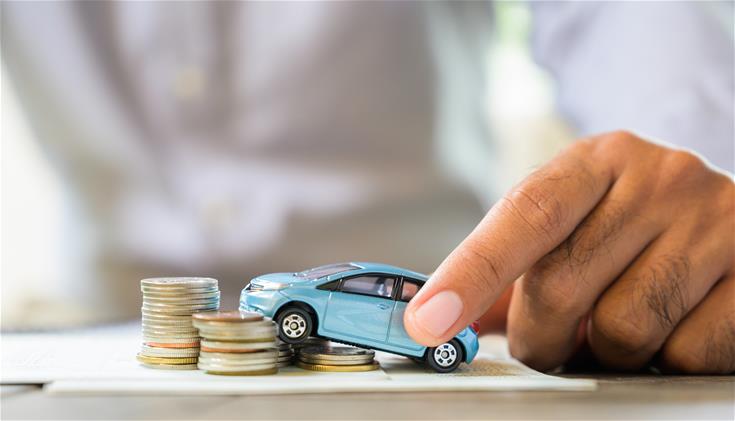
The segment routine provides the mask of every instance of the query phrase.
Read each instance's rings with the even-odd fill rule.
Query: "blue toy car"
[[[242,291],[240,299],[240,310],[257,312],[273,319],[279,325],[279,338],[285,342],[293,344],[303,342],[310,336],[318,336],[339,342],[407,356],[425,362],[436,371],[444,373],[454,371],[463,361],[470,364],[479,350],[477,324],[467,327],[451,340],[434,348],[428,348],[413,341],[403,327],[403,317],[406,306],[427,280],[427,276],[415,272],[384,264],[356,262],[327,265],[295,273],[273,273],[254,278]]]

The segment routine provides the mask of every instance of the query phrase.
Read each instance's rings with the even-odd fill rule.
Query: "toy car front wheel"
[[[462,349],[459,343],[455,338],[450,341],[427,350],[426,361],[431,368],[440,373],[446,373],[454,371],[461,363],[463,359],[463,354]]]
[[[277,320],[279,331],[279,338],[284,342],[291,344],[301,343],[309,337],[312,331],[313,325],[311,315],[306,311],[297,307],[291,307],[280,313]]]

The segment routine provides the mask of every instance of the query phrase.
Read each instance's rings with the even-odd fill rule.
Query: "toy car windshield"
[[[307,279],[315,279],[336,274],[338,273],[360,269],[363,267],[350,263],[340,263],[338,264],[333,264],[321,266],[300,272],[294,273],[294,276]]]

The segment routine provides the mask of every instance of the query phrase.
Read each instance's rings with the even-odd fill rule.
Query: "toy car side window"
[[[337,290],[337,288],[339,284],[339,280],[335,280],[335,281],[328,282],[318,286],[317,289],[322,290],[333,291]]]
[[[402,288],[400,296],[400,300],[405,302],[409,302],[418,292],[423,284],[424,283],[408,278],[404,278],[403,281]]]
[[[378,275],[365,275],[344,279],[342,282],[341,291],[343,292],[356,294],[367,295],[384,298],[391,298],[394,287],[396,283],[396,278]]]

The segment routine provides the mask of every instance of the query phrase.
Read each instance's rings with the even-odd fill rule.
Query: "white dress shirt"
[[[342,260],[376,260],[429,272],[468,233],[483,212],[475,194],[486,204],[501,193],[493,186],[494,146],[485,124],[485,54],[490,45],[493,21],[492,4],[476,2],[83,2],[75,3],[5,3],[3,11],[3,59],[42,144],[68,184],[78,238],[69,238],[69,261],[92,269],[65,281],[75,285],[75,297],[92,312],[101,309],[107,317],[134,314],[140,276],[199,274],[220,277],[225,292],[232,294],[250,277],[265,271],[289,271]],[[697,150],[714,163],[731,171],[733,151],[733,37],[711,3],[533,3],[535,56],[557,79],[560,108],[583,134],[625,128]],[[467,144],[478,154],[466,160],[458,154]]]

